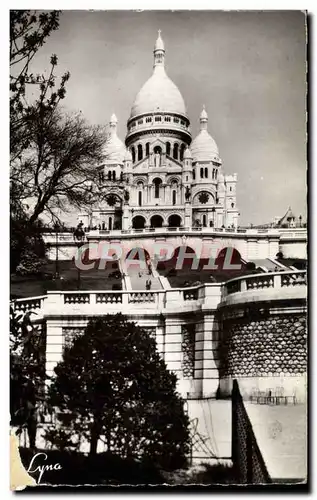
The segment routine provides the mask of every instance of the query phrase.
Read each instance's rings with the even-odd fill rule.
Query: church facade
[[[152,75],[146,82],[136,96],[127,125],[127,132],[124,144],[117,134],[117,118],[113,114],[110,120],[110,133],[105,149],[105,162],[99,166],[92,206],[90,211],[79,215],[79,219],[87,226],[108,230],[119,229],[125,230],[162,227],[192,227],[237,228],[239,215],[236,203],[236,194],[237,174],[229,175],[224,173],[217,144],[208,132],[208,115],[204,107],[200,115],[200,132],[193,141],[190,129],[190,122],[182,95],[176,86],[167,75],[165,69],[165,50],[160,31],[154,49],[154,66]]]

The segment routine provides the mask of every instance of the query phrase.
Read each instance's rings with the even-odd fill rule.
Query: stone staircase
[[[127,270],[128,277],[130,278],[131,288],[133,290],[146,290],[146,282],[149,278],[151,281],[151,290],[161,290],[162,286],[160,280],[158,276],[153,276],[153,273],[150,275],[147,270],[139,269],[135,266],[130,266]]]

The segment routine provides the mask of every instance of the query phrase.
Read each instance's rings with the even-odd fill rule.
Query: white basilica
[[[161,227],[227,227],[237,227],[239,214],[236,204],[236,192],[237,174],[225,175],[216,143],[208,131],[208,116],[204,107],[200,115],[200,131],[196,138],[192,140],[190,122],[182,95],[176,86],[167,75],[165,69],[165,51],[164,44],[159,32],[154,51],[154,66],[152,75],[143,86],[135,98],[127,124],[127,132],[124,144],[117,135],[117,120],[115,114],[111,117],[109,138],[106,145],[104,163],[98,167],[97,190],[90,213],[79,214],[79,219],[87,226],[108,230],[119,229],[123,230]]]

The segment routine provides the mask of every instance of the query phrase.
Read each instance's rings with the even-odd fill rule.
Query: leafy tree
[[[63,427],[71,435],[87,439],[90,444],[90,455],[96,455],[99,438],[104,441],[107,451],[124,458],[137,458],[150,461],[164,468],[177,468],[184,465],[189,448],[188,418],[184,412],[183,401],[176,391],[176,376],[167,370],[166,365],[157,352],[155,341],[135,323],[127,321],[122,314],[104,316],[90,321],[84,334],[75,338],[73,345],[65,348],[63,359],[55,368],[56,377],[49,388],[49,405],[58,409],[57,417]]]
[[[40,217],[44,214],[56,222],[58,209],[64,212],[71,206],[80,207],[92,201],[91,182],[94,178],[94,167],[103,160],[103,149],[106,138],[103,127],[89,125],[81,114],[67,114],[61,107],[61,102],[66,96],[66,84],[71,74],[67,72],[58,79],[56,72],[58,60],[55,54],[51,56],[48,76],[31,73],[31,65],[33,58],[49,37],[59,26],[59,11],[40,13],[36,11],[21,10],[10,12],[10,187],[11,209],[11,238],[19,243],[14,250],[18,261],[23,247],[27,245],[27,238],[33,234]],[[18,228],[18,236],[14,235]]]
[[[30,311],[17,314],[11,306],[10,311],[10,403],[11,425],[18,427],[18,433],[21,433],[23,428],[27,428],[30,446],[31,448],[35,448],[35,444],[37,421],[37,406],[40,401],[43,401],[43,386],[45,374],[45,351],[44,336],[40,326],[34,326],[31,322],[30,318],[31,314],[36,314]]]

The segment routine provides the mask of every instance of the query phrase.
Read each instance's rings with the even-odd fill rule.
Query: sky
[[[71,72],[64,106],[73,111],[81,111],[92,124],[107,124],[113,112],[118,118],[118,135],[124,141],[127,120],[136,94],[152,73],[154,44],[160,28],[165,45],[167,73],[178,87],[185,101],[194,139],[199,130],[199,116],[204,103],[209,116],[208,130],[218,145],[225,174],[238,173],[237,203],[240,213],[240,225],[267,223],[284,214],[290,205],[297,216],[306,216],[306,31],[304,14],[299,11],[141,11],[62,11],[59,30],[53,33],[35,58],[32,71],[41,72],[48,71],[50,55],[55,52],[59,58],[58,73]]]

